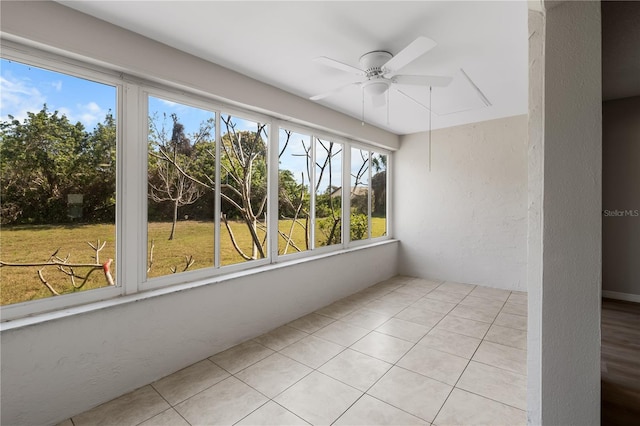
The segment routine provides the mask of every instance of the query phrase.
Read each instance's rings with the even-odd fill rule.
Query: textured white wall
[[[1,424],[6,425],[27,425],[54,424],[203,359],[229,347],[281,325],[345,296],[396,274],[397,241],[340,254],[227,281],[8,331],[1,333],[1,393],[2,397]]]
[[[527,259],[528,320],[527,371],[527,411],[528,423],[532,425],[541,424],[541,309],[540,302],[542,298],[542,241],[543,231],[542,222],[544,147],[544,29],[544,11],[537,7],[542,3],[535,3],[529,12],[529,110],[528,173],[528,214]]]
[[[401,240],[399,266],[400,273],[430,278],[470,283],[515,290],[526,290],[527,180],[527,115],[507,118],[432,131],[431,172],[428,163],[428,133],[407,135],[401,138],[401,149],[396,152],[393,186],[394,190],[394,236]]]
[[[535,341],[535,334],[529,333],[529,348],[539,343],[541,371],[530,370],[528,374],[540,375],[532,378],[541,391],[540,418],[529,417],[530,423],[556,425],[596,425],[600,423],[600,344],[602,183],[602,115],[600,2],[562,2],[546,11],[544,77],[544,114],[542,236],[542,282],[530,282],[529,287],[539,287],[534,291],[529,291],[529,321],[541,324],[540,342]]]
[[[636,301],[640,301],[640,224],[640,96],[605,102],[603,106],[603,209],[605,213],[603,217],[603,291],[605,296],[614,296]]]

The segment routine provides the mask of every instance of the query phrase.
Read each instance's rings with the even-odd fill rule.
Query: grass
[[[58,257],[68,257],[71,263],[95,263],[95,252],[86,242],[106,241],[105,248],[98,254],[101,263],[110,258],[115,259],[115,227],[108,224],[81,224],[77,225],[50,225],[4,226],[0,233],[0,259],[5,262],[25,263],[46,262],[54,251],[58,249]],[[156,277],[171,274],[171,268],[182,271],[185,265],[185,257],[193,256],[195,262],[188,270],[214,266],[214,227],[213,222],[182,221],[177,224],[175,239],[168,241],[171,222],[149,223],[148,230],[149,241],[154,240],[153,263],[148,277]],[[40,281],[37,274],[39,267],[1,267],[0,272],[0,304],[4,305],[42,298],[50,297],[51,293]],[[45,267],[42,275],[52,287],[61,294],[77,291],[71,285],[68,277],[53,267]],[[228,265],[245,262],[232,245],[229,235],[223,225],[221,236],[221,265]],[[241,222],[230,222],[230,226],[241,249],[250,256],[252,255],[252,241],[246,225]],[[107,286],[102,270],[95,270],[82,290]],[[305,250],[304,228],[296,223],[291,237],[301,251]],[[385,232],[385,218],[372,218],[372,236],[379,236]],[[280,220],[279,227],[281,232],[288,234],[291,226],[291,220]],[[283,254],[286,243],[284,238],[280,236],[278,251]],[[88,273],[89,268],[76,268],[75,272],[80,275]],[[286,254],[298,252],[293,247],[289,246]],[[263,240],[265,231],[259,231],[258,235]],[[114,277],[116,270],[114,262],[111,269]]]

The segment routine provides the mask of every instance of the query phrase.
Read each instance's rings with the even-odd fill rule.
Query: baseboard
[[[602,290],[602,297],[607,298],[613,299],[633,302],[640,303],[640,295],[636,294],[624,293],[620,292],[608,291]]]

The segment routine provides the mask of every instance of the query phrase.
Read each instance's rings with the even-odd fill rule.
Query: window
[[[0,128],[0,217],[2,224],[2,240],[0,258],[4,263],[0,285],[0,299],[2,306],[116,285],[116,203],[117,87],[111,85],[2,58],[2,104]]]
[[[316,221],[315,232],[315,243],[317,247],[334,245],[342,243],[342,177],[342,144],[328,140],[317,138],[315,146],[316,150],[315,173],[315,217]]]
[[[283,255],[311,250],[310,219],[310,189],[312,162],[312,151],[311,136],[280,128],[279,133],[279,158],[278,207],[279,223],[278,254]]]
[[[220,155],[221,203],[221,219],[226,231],[221,234],[221,265],[229,265],[266,258],[268,253],[267,248],[267,176],[268,125],[223,114],[221,118],[222,131]]]
[[[356,241],[385,236],[387,235],[387,216],[386,212],[387,206],[387,155],[354,147],[351,150],[351,170],[350,205],[351,209],[350,216],[350,231],[351,241]]]
[[[2,40],[2,99],[0,115],[0,259],[2,263],[0,291],[2,321],[181,283],[209,280],[214,276],[341,249],[387,235],[387,153],[376,152],[345,139],[307,127],[280,120],[215,102],[209,97],[179,90]]]
[[[148,241],[147,256],[147,277],[149,278],[214,266],[215,216],[215,113],[158,97],[148,96],[148,180],[147,237]]]

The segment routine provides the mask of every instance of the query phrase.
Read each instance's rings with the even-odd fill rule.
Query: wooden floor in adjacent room
[[[609,299],[602,299],[602,326],[601,363],[602,401],[602,425],[640,425],[640,304]]]

